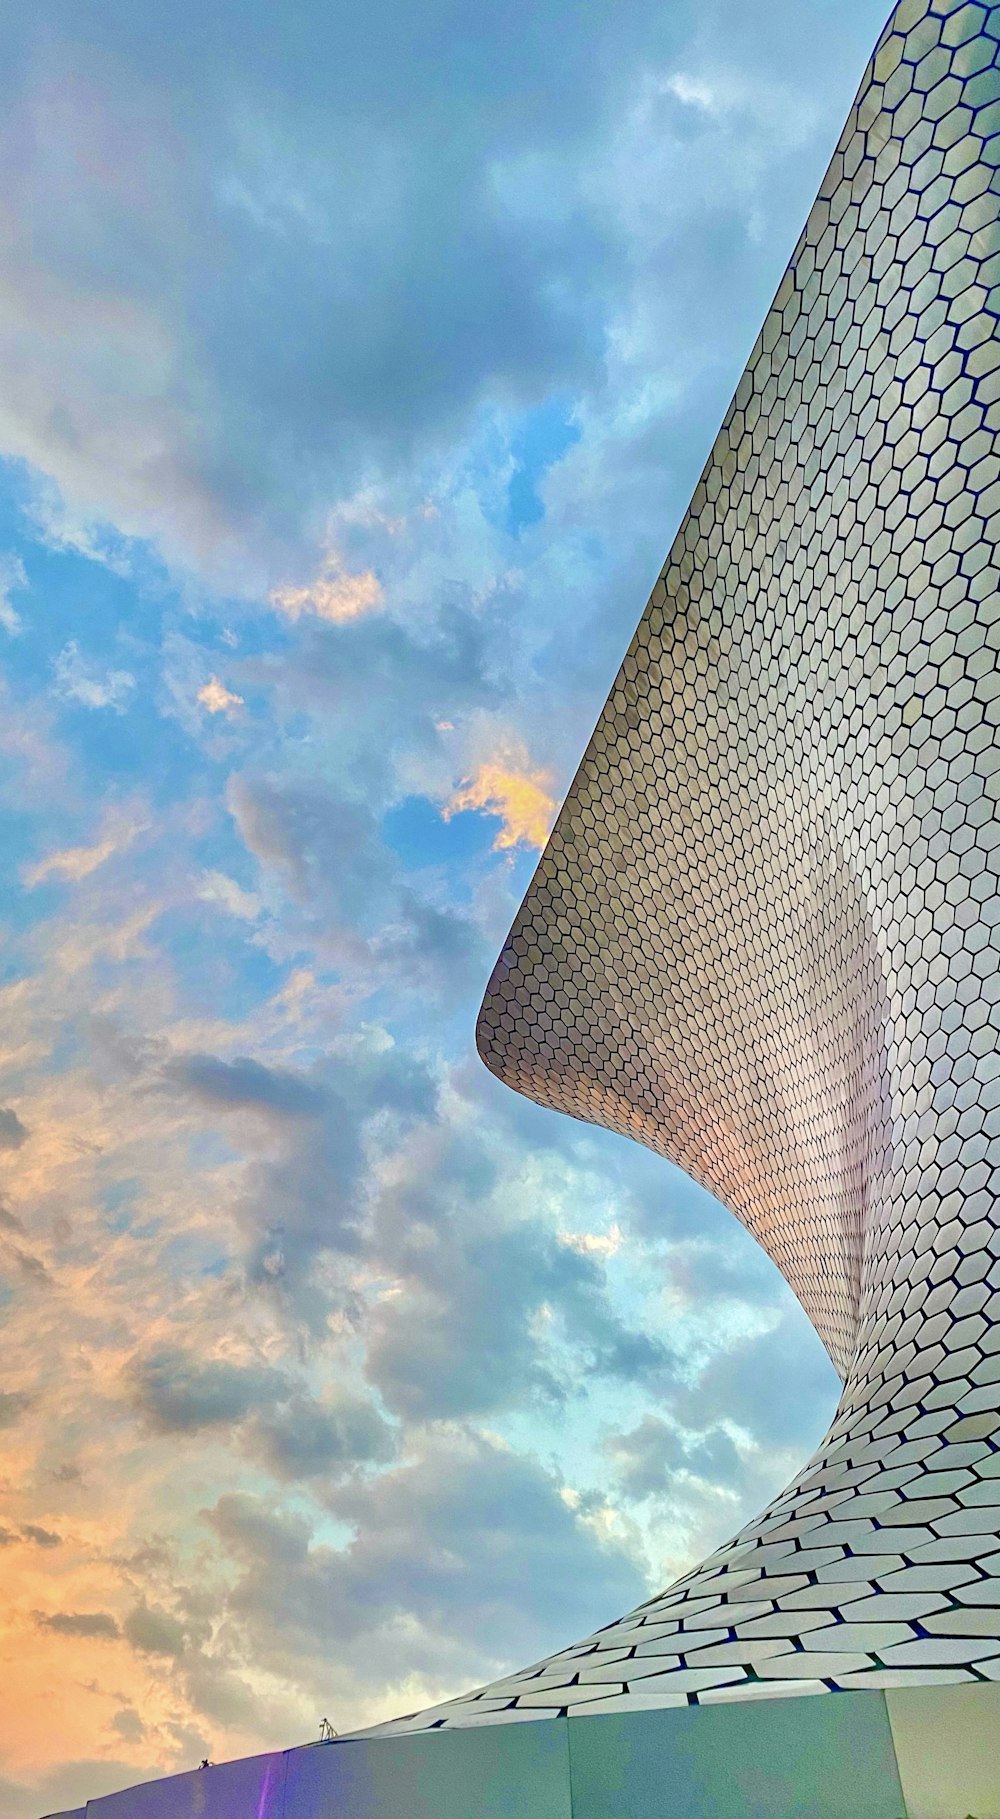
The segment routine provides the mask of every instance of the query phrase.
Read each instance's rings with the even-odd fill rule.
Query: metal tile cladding
[[[499,1078],[544,1104],[629,1135],[667,1156],[717,1195],[760,1241],[798,1295],[845,1380],[831,1431],[788,1490],[728,1545],[659,1596],[589,1639],[480,1692],[383,1729],[422,1728],[841,1688],[1000,1678],[1000,1131],[1000,443],[1000,7],[946,0],[901,0],[883,33],[821,189],[497,967],[479,1017],[479,1052]]]

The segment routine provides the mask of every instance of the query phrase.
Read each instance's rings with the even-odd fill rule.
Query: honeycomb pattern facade
[[[481,1056],[504,1081],[544,1104],[630,1135],[672,1159],[719,1197],[761,1242],[799,1296],[846,1382],[834,1424],[812,1460],[766,1513],[681,1582],[583,1643],[475,1694],[383,1729],[488,1723],[699,1701],[914,1682],[1000,1680],[1000,580],[996,550],[1000,537],[1000,9],[972,0],[900,0],[882,36],[816,202],[492,979],[477,1029]]]

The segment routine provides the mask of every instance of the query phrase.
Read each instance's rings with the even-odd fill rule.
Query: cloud
[[[11,594],[26,588],[29,582],[21,558],[12,553],[0,555],[0,624],[11,637],[18,635],[22,628],[22,621],[11,600]]]
[[[50,1274],[44,1262],[39,1256],[12,1243],[8,1243],[4,1248],[7,1256],[11,1261],[25,1286],[48,1288],[51,1283]]]
[[[0,1397],[22,1609],[49,1608],[5,1693],[15,1776],[65,1753],[65,1772],[0,1792],[19,1819],[198,1760],[288,1743],[328,1707],[340,1730],[456,1691],[606,1621],[648,1591],[637,1529],[656,1561],[696,1556],[829,1407],[819,1377],[797,1426],[782,1389],[811,1372],[805,1324],[768,1343],[779,1309],[773,1274],[704,1194],[656,1159],[505,1094],[471,1057],[473,1013],[526,871],[619,658],[821,169],[874,24],[866,0],[799,14],[783,5],[477,8],[460,0],[443,57],[426,64],[427,8],[393,0],[378,41],[346,9],[266,10],[250,34],[187,0],[166,29],[146,0],[73,33],[42,0],[17,16],[2,123],[0,358],[12,377],[0,401],[11,522],[44,540],[45,611],[9,649],[0,757],[21,775],[14,860],[35,880],[88,880],[18,905],[3,1001],[8,1093],[33,1135],[11,1171],[12,1298],[4,1310],[19,1373]],[[156,834],[116,858],[79,809],[130,776],[156,808]],[[208,678],[254,703],[250,719],[197,699]],[[489,822],[439,826],[458,796]],[[428,830],[405,859],[400,821]],[[59,1550],[24,1541],[27,1528],[63,1536]],[[198,67],[182,51],[197,12]]]
[[[134,1408],[155,1432],[167,1434],[191,1433],[214,1426],[234,1426],[256,1408],[284,1399],[290,1393],[287,1380],[276,1368],[260,1363],[239,1364],[223,1359],[201,1359],[176,1347],[164,1347],[133,1359],[128,1370],[128,1386]]]
[[[125,811],[114,811],[106,816],[106,830],[102,837],[92,845],[72,846],[55,851],[22,869],[22,880],[29,890],[51,879],[61,879],[78,884],[96,871],[112,857],[126,851],[147,828],[146,820]]]
[[[315,1116],[322,1112],[328,1102],[324,1091],[299,1073],[267,1066],[249,1057],[239,1057],[229,1062],[207,1054],[190,1054],[176,1057],[165,1066],[164,1076],[210,1106],[236,1110],[260,1110],[288,1116]]]
[[[143,1774],[134,1761],[129,1763],[97,1757],[62,1761],[38,1779],[23,1781],[0,1777],[0,1806],[6,1819],[37,1819],[39,1812],[52,1813],[74,1810],[92,1799],[116,1792],[136,1784],[137,1779],[149,1779],[155,1771],[152,1762],[148,1762],[149,1774]]]
[[[25,1142],[29,1134],[28,1130],[14,1111],[7,1107],[0,1107],[0,1150],[18,1150]]]
[[[616,1256],[622,1248],[624,1241],[624,1235],[619,1224],[615,1221],[606,1232],[593,1233],[559,1232],[559,1242],[578,1251],[585,1256],[592,1256],[606,1259]]]
[[[30,1392],[0,1390],[0,1430],[10,1427],[19,1421],[31,1406],[34,1399]]]
[[[58,1547],[62,1544],[62,1538],[57,1534],[38,1525],[29,1523],[23,1525],[21,1531],[23,1537],[42,1549],[50,1549]]]
[[[25,869],[22,875],[26,886],[31,889],[52,878],[62,878],[72,882],[80,882],[96,870],[120,849],[117,835],[109,835],[93,845],[66,848],[55,852]]]
[[[207,683],[198,690],[197,701],[212,715],[223,713],[229,716],[245,705],[244,698],[238,694],[230,691],[220,682],[217,676],[212,675]]]
[[[328,1479],[341,1469],[361,1463],[384,1463],[394,1456],[397,1443],[394,1431],[378,1413],[370,1398],[335,1388],[323,1402],[298,1394],[282,1409],[270,1415],[260,1415],[252,1422],[247,1441],[253,1452],[274,1475],[289,1482],[318,1477]]]
[[[261,913],[262,905],[260,897],[254,893],[245,890],[234,880],[220,871],[208,871],[203,874],[199,887],[198,894],[204,901],[217,903],[237,919],[251,922],[256,920]]]
[[[34,1611],[34,1621],[38,1627],[63,1636],[91,1639],[117,1639],[121,1633],[118,1623],[112,1615],[106,1612],[62,1612],[48,1613]]]
[[[444,794],[453,775],[454,759],[439,724],[495,708],[505,696],[488,619],[467,584],[448,579],[456,552],[447,550],[442,577],[431,576],[432,601],[423,598],[427,577],[418,589],[412,625],[387,616],[358,618],[333,629],[315,619],[302,619],[294,642],[280,659],[260,663],[253,677],[267,690],[279,712],[292,718],[307,713],[322,736],[326,757],[343,785],[349,778],[353,794],[376,818],[409,785],[423,789],[429,775]],[[411,598],[415,582],[407,583]]]
[[[378,61],[357,33],[311,9],[312,57],[293,50],[285,28],[267,21],[245,46],[209,44],[194,83],[152,44],[142,21],[116,37],[40,34],[7,113],[0,159],[22,182],[7,191],[5,237],[12,251],[0,315],[0,350],[21,347],[0,419],[2,444],[59,486],[64,542],[101,546],[94,522],[109,521],[128,536],[156,536],[172,560],[246,592],[300,570],[313,518],[369,471],[405,461],[490,391],[532,395],[579,372],[600,353],[600,334],[589,296],[599,283],[604,236],[560,210],[546,221],[511,222],[489,176],[511,139],[506,44],[494,46],[494,74],[417,91],[408,66],[410,25],[394,0],[389,54]],[[596,58],[578,42],[573,106],[565,88],[530,135],[577,134],[599,109]],[[455,153],[446,207],[440,194],[440,108],[448,107]],[[178,139],[171,111],[178,83],[186,93],[186,133]],[[67,147],[58,171],[34,147],[47,140]],[[196,289],[192,273],[212,262],[212,294]],[[480,16],[454,26],[471,43],[483,34]],[[79,222],[72,255],[64,244],[66,219]],[[314,85],[314,65],[329,72],[326,99]],[[548,22],[533,33],[564,43]],[[232,90],[219,88],[223,69],[233,69]],[[374,136],[362,96],[379,122]]]
[[[133,1744],[141,1742],[146,1735],[146,1728],[138,1714],[133,1708],[125,1707],[116,1712],[111,1719],[111,1726],[126,1743]]]
[[[374,1137],[388,1149],[411,1129],[436,1118],[438,1086],[431,1071],[418,1057],[393,1044],[375,1039],[374,1033],[327,1060],[322,1074],[327,1100],[324,1116],[289,1126],[273,1154],[249,1165],[235,1212],[247,1247],[246,1265],[250,1280],[272,1297],[278,1297],[291,1318],[314,1336],[324,1333],[335,1309],[343,1307],[344,1297],[324,1266],[333,1258],[355,1258],[363,1254],[368,1208],[367,1165],[369,1144]]]
[[[526,758],[521,768],[512,760],[488,761],[479,766],[474,776],[453,792],[442,810],[445,821],[461,811],[478,810],[500,819],[501,826],[494,841],[494,850],[507,850],[520,845],[538,849],[544,846],[558,806],[550,792],[552,779],[546,771],[526,768]]]
[[[76,701],[90,710],[110,709],[119,714],[123,714],[136,687],[136,679],[130,672],[122,670],[110,670],[100,674],[81,654],[76,640],[69,640],[56,659],[54,665],[57,692],[65,699]]]
[[[0,1527],[0,1547],[16,1546],[19,1542],[26,1542],[45,1551],[62,1546],[62,1537],[35,1524],[25,1523],[16,1531]]]
[[[682,72],[677,72],[667,80],[666,86],[669,92],[686,105],[702,108],[709,112],[714,111],[718,105],[718,99],[715,91],[708,82],[687,76]]]
[[[717,1351],[693,1384],[672,1394],[672,1405],[680,1421],[697,1429],[716,1411],[722,1411],[727,1421],[746,1431],[759,1445],[803,1448],[817,1444],[835,1408],[840,1385],[832,1365],[801,1310],[783,1295],[778,1320],[767,1330]]]
[[[714,1425],[699,1434],[687,1433],[676,1425],[648,1413],[637,1426],[616,1436],[608,1444],[608,1451],[616,1465],[621,1486],[628,1497],[638,1499],[676,1495],[678,1477],[692,1476],[730,1491],[740,1484],[744,1475],[742,1461],[732,1438],[722,1426]]]
[[[479,1436],[457,1432],[429,1437],[416,1458],[368,1480],[352,1480],[330,1494],[331,1510],[355,1530],[355,1539],[339,1550],[313,1538],[308,1523],[249,1495],[224,1495],[206,1518],[242,1573],[230,1600],[231,1618],[245,1627],[248,1647],[261,1662],[299,1652],[340,1658],[331,1682],[347,1706],[338,1729],[358,1710],[358,1692],[385,1678],[396,1682],[407,1669],[422,1676],[431,1696],[541,1654],[571,1634],[583,1634],[647,1593],[644,1577],[620,1543],[604,1540],[563,1494],[563,1482],[537,1462]]]
[[[183,1654],[187,1645],[187,1633],[184,1625],[167,1611],[150,1607],[144,1600],[129,1613],[121,1627],[121,1633],[131,1646],[143,1654],[177,1657]]]
[[[364,800],[330,790],[319,783],[275,777],[234,776],[228,788],[228,805],[245,846],[302,910],[302,933],[334,962],[351,971],[355,987],[391,981],[395,989],[451,998],[477,984],[484,963],[479,934],[468,918],[450,906],[427,901],[405,878],[399,862],[383,840],[374,814]]]
[[[389,1408],[411,1421],[481,1415],[540,1399],[563,1400],[579,1382],[600,1376],[625,1383],[655,1383],[670,1373],[672,1355],[660,1339],[633,1329],[611,1303],[602,1260],[564,1244],[545,1220],[517,1217],[512,1211],[519,1201],[517,1159],[474,1132],[444,1125],[412,1133],[408,1145],[385,1170],[371,1246],[393,1283],[393,1291],[376,1302],[369,1315],[367,1370]]]
[[[330,554],[327,558],[323,571],[309,585],[296,587],[287,585],[273,589],[268,599],[274,609],[293,621],[305,614],[336,624],[345,623],[378,610],[383,602],[383,589],[375,573],[370,569],[355,573],[345,572],[337,555]]]

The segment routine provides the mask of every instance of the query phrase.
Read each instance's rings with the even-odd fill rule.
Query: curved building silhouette
[[[639,1139],[708,1187],[754,1233],[795,1291],[845,1381],[828,1436],[787,1491],[728,1545],[660,1596],[571,1649],[407,1723],[420,1727],[900,1683],[1000,1679],[1000,673],[1000,230],[1000,10],[948,0],[900,0],[881,38],[814,206],[491,981],[477,1026],[480,1055],[501,1079],[539,1102]]]
[[[1000,213],[1000,9],[970,0],[900,0],[883,33],[817,199],[488,988],[477,1028],[482,1059],[506,1083],[544,1104],[637,1138],[707,1186],[759,1240],[798,1296],[844,1380],[831,1431],[786,1492],[727,1545],[660,1595],[581,1642],[465,1697],[334,1743],[246,1761],[89,1803],[87,1819],[513,1819],[901,1819],[999,1819],[1000,1648]]]

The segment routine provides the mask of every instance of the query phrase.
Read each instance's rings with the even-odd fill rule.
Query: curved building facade
[[[658,1597],[583,1642],[473,1695],[382,1729],[446,1727],[797,1692],[1000,1679],[1000,410],[1000,9],[960,0],[900,0],[880,40],[824,182],[491,981],[477,1026],[481,1057],[502,1080],[541,1103],[634,1137],[672,1160],[712,1191],[755,1235],[794,1289],[845,1381],[831,1431],[789,1489],[727,1546]]]
[[[965,1810],[999,1818],[1000,1618],[1000,62],[1000,9],[972,0],[900,0],[884,30],[824,182],[490,983],[477,1026],[482,1059],[506,1083],[544,1104],[638,1139],[704,1183],[759,1240],[799,1297],[844,1380],[832,1428],[788,1490],[735,1539],[660,1595],[581,1642],[468,1696],[337,1742],[239,1762],[96,1800],[62,1819],[454,1819],[708,1819],[950,1819]]]

